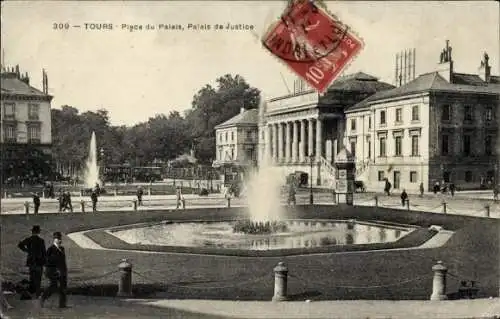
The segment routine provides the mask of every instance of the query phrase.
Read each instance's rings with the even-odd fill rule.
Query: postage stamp
[[[319,92],[324,92],[329,86],[364,47],[364,43],[352,30],[333,15],[310,0],[292,0],[279,20],[269,27],[262,39],[262,45]]]

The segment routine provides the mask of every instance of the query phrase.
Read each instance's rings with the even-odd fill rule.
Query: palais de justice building
[[[417,192],[421,182],[427,191],[437,181],[453,182],[461,187],[478,187],[481,182],[494,179],[498,174],[498,145],[500,78],[492,75],[488,55],[478,56],[479,74],[457,73],[448,42],[440,55],[435,69],[396,86],[380,81],[374,76],[362,72],[338,78],[323,95],[305,88],[303,83],[297,81],[293,93],[268,100],[258,111],[258,117],[254,126],[245,122],[247,130],[258,130],[258,158],[259,164],[267,153],[272,160],[283,172],[283,183],[287,174],[297,171],[309,173],[311,160],[313,165],[312,175],[314,183],[319,186],[335,187],[335,156],[343,146],[354,155],[356,166],[356,179],[364,182],[369,190],[382,190],[385,177],[392,183],[394,189]],[[218,136],[217,148],[222,149],[220,144]]]

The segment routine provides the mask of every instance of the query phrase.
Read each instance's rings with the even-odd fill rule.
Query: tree
[[[239,75],[234,76],[227,74],[216,79],[217,88],[214,88],[208,84],[198,91],[196,95],[193,97],[192,110],[186,114],[186,118],[189,124],[191,131],[190,137],[194,144],[196,156],[200,161],[206,163],[215,158],[215,126],[228,120],[238,114],[241,108],[250,109],[256,108],[259,104],[260,100],[260,91],[252,87]]]

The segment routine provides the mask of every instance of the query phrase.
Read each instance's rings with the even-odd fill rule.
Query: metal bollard
[[[375,203],[375,207],[378,207],[378,196],[376,196],[374,197]]]
[[[410,208],[410,200],[408,199],[406,201],[407,205],[407,209],[409,212]]]
[[[137,200],[135,199],[131,202],[133,203],[132,206],[134,211],[137,211]]]
[[[81,206],[81,210],[83,214],[85,211],[85,204],[84,200],[81,200],[80,204]]]
[[[442,203],[443,205],[443,213],[446,214],[447,212],[447,206],[446,202],[443,201]]]
[[[231,206],[231,199],[229,196],[227,199],[227,207],[230,208]]]
[[[491,206],[487,205],[485,207],[485,217],[488,217],[489,219],[490,215],[490,207]]]
[[[148,196],[151,196],[151,188],[148,188]]]
[[[28,215],[29,215],[29,202],[26,201],[24,204],[25,210],[25,214]]]
[[[114,196],[117,196],[117,190],[115,187],[114,192]]]
[[[127,261],[127,259],[122,259],[122,261],[118,266],[118,267],[121,272],[118,287],[117,297],[131,297],[132,295],[132,264]]]
[[[446,289],[446,277],[447,269],[442,263],[442,261],[438,261],[437,264],[432,267],[432,271],[434,272],[433,283],[432,293],[429,300],[447,300]]]
[[[277,266],[272,270],[274,270],[275,278],[274,295],[272,299],[272,301],[286,301],[287,299],[287,281],[288,269],[284,263],[283,262],[279,262]]]

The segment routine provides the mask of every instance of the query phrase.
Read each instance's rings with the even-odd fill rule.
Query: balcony
[[[27,140],[28,144],[34,145],[38,145],[41,144],[41,139],[39,138],[31,138]]]

